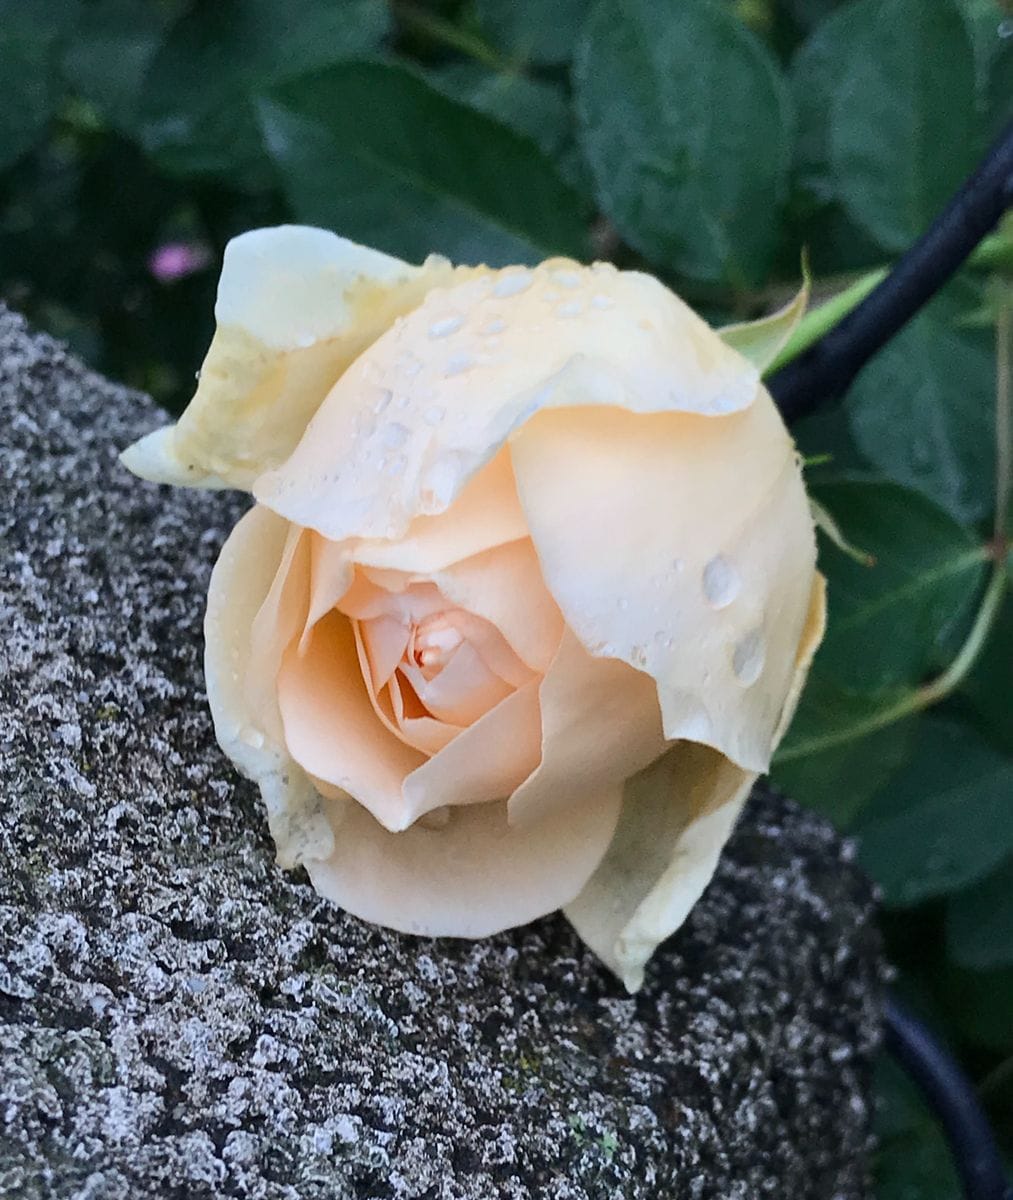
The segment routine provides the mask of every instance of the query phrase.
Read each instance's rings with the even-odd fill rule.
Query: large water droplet
[[[498,297],[504,298],[520,294],[529,288],[533,280],[533,274],[527,270],[505,274],[500,278],[493,289],[493,294]]]
[[[429,329],[429,334],[430,338],[437,339],[445,337],[457,331],[463,325],[463,317],[459,315],[452,315],[437,321],[432,324]]]
[[[469,354],[460,354],[452,358],[447,364],[444,370],[444,376],[448,378],[461,374],[465,372],[475,365],[475,359]]]
[[[397,422],[393,422],[385,426],[381,435],[381,441],[384,447],[391,450],[401,447],[409,440],[411,433],[407,427]]]
[[[738,573],[732,564],[723,555],[717,555],[707,563],[704,570],[702,583],[705,599],[714,609],[721,609],[734,602],[740,590],[741,582]]]
[[[762,629],[755,629],[743,637],[734,648],[732,660],[732,666],[736,677],[743,686],[749,686],[756,682],[762,671],[765,659],[765,641]]]

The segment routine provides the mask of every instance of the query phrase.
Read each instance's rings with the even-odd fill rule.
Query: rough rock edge
[[[424,941],[369,927],[319,901],[304,878],[277,869],[258,800],[215,747],[201,687],[199,624],[209,566],[243,503],[234,496],[184,494],[139,484],[116,464],[116,451],[157,420],[151,401],[91,374],[61,347],[0,308],[0,595],[4,632],[0,661],[0,980],[0,1194],[97,1200],[231,1196],[256,1200],[610,1198],[867,1200],[871,1063],[878,1041],[882,969],[869,886],[828,824],[762,789],[754,797],[702,902],[652,966],[644,992],[629,999],[557,917],[478,943]]]

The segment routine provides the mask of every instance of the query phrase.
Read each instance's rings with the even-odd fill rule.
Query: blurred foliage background
[[[0,295],[108,374],[150,392],[172,410],[184,404],[211,333],[214,290],[224,242],[242,229],[296,218],[415,260],[434,250],[463,261],[533,261],[554,253],[603,258],[658,274],[716,324],[766,313],[797,289],[801,248],[809,247],[817,301],[869,280],[919,235],[1013,113],[1013,5],[996,0],[396,0],[0,0]],[[885,931],[902,992],[959,1053],[1013,1155],[1013,608],[1007,535],[1013,230],[1008,225],[981,248],[966,271],[864,370],[843,405],[797,428],[814,495],[838,523],[845,545],[821,544],[822,565],[830,580],[831,624],[797,721],[777,757],[775,779],[857,838],[860,857],[883,891]],[[899,1072],[883,1064],[878,1172],[883,1200],[941,1200],[959,1194],[940,1135]]]

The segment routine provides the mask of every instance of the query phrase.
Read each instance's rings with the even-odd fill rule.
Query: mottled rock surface
[[[208,570],[243,501],[223,494],[184,495],[138,483],[116,464],[116,451],[157,420],[151,402],[94,376],[60,348],[0,309],[0,610],[0,776],[0,1195],[108,1200],[214,1196],[335,1200],[345,1197],[507,1198],[657,1197],[734,1200],[859,1200],[866,1197],[870,1058],[878,1036],[879,957],[868,885],[827,825],[773,795],[755,795],[703,902],[651,967],[644,992],[630,999],[557,917],[478,943],[432,942],[371,928],[318,900],[303,875],[277,869],[257,796],[217,751],[202,691],[200,625]]]

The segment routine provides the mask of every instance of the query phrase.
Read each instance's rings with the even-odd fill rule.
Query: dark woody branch
[[[1013,126],[1012,122],[926,233],[903,256],[883,281],[846,317],[814,345],[771,377],[767,383],[787,421],[793,422],[841,397],[865,363],[905,325],[959,268],[1013,202]]]

